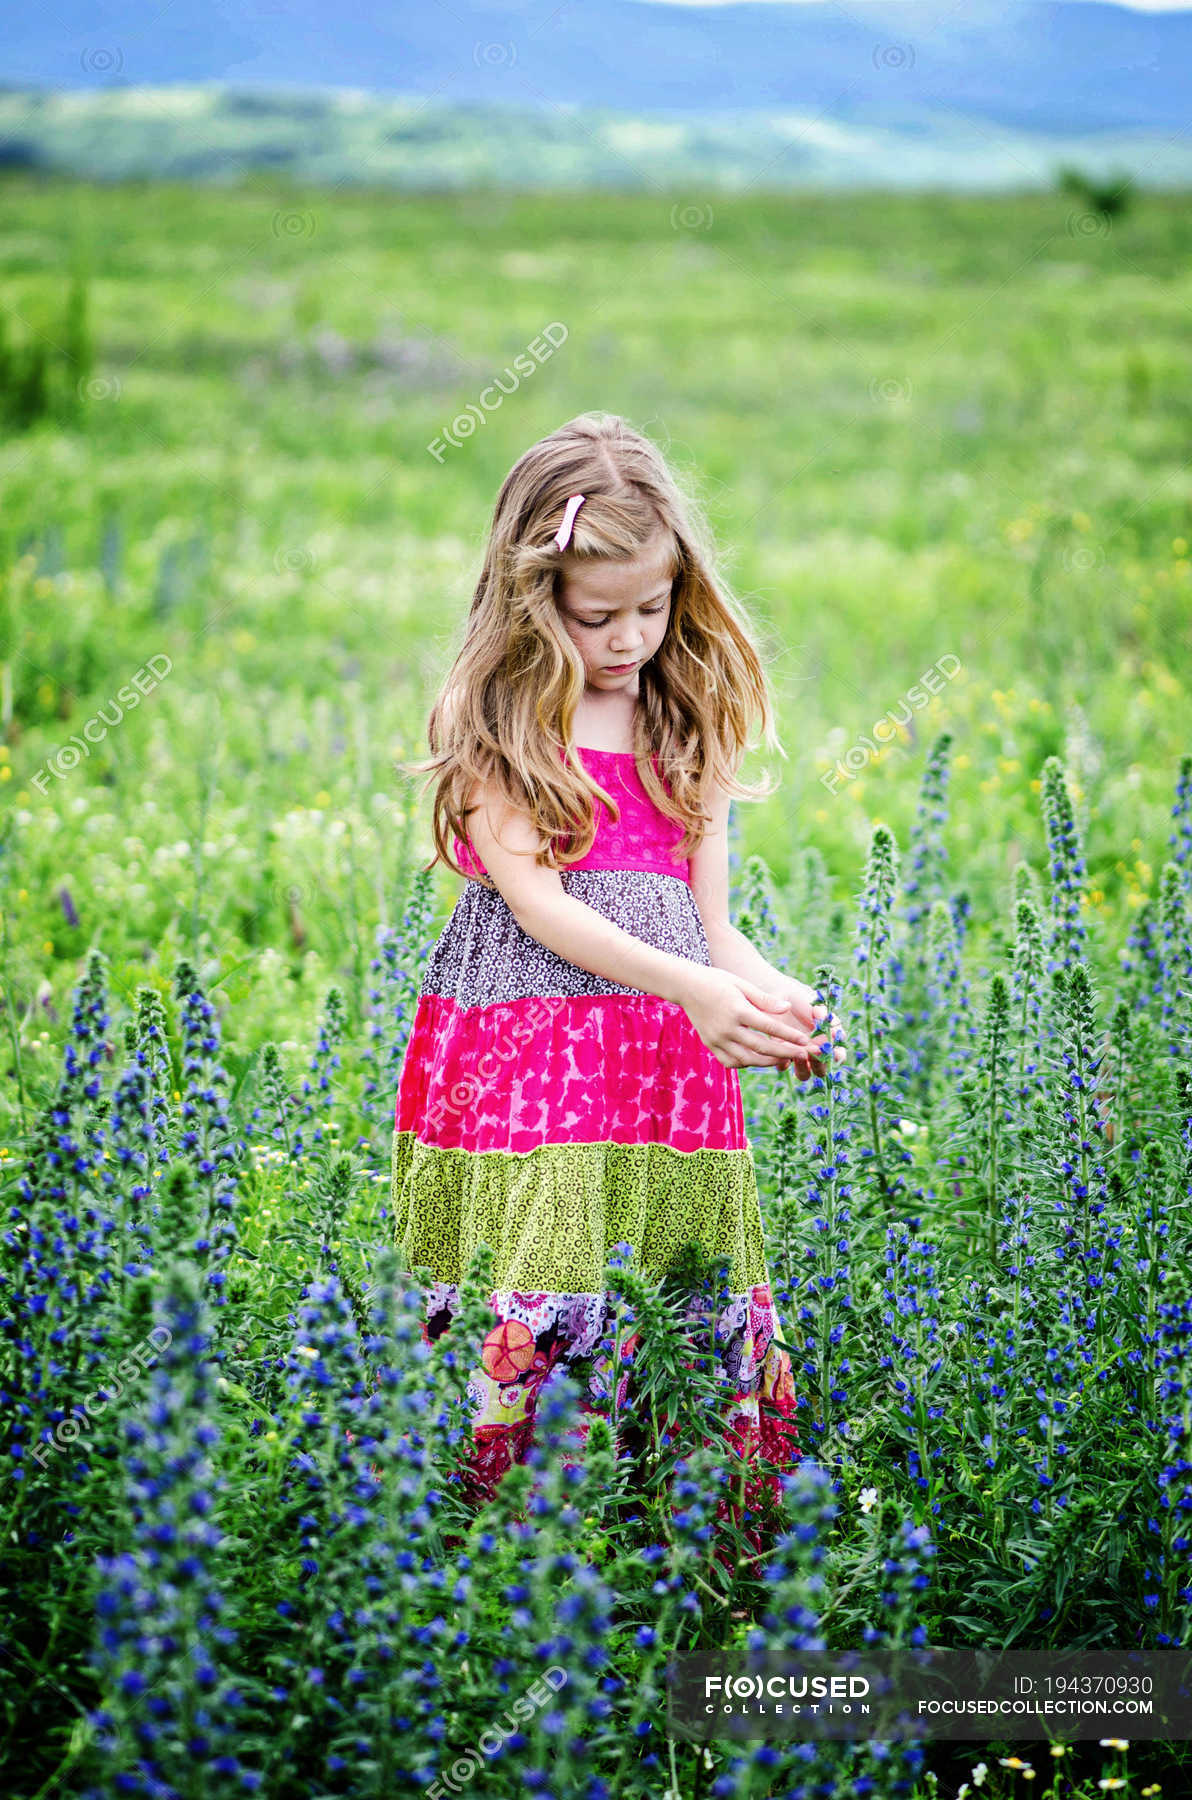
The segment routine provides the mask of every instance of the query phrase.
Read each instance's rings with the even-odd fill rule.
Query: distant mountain
[[[257,169],[319,184],[360,183],[410,190],[475,188],[665,189],[699,197],[682,208],[683,221],[698,229],[710,192],[754,187],[837,187],[990,189],[1051,187],[1064,163],[1114,189],[1127,172],[1143,187],[1192,187],[1192,140],[1147,132],[1065,137],[1012,129],[946,112],[910,111],[894,125],[836,120],[808,109],[696,116],[636,115],[592,108],[549,109],[385,98],[355,90],[279,90],[177,85],[85,92],[0,91],[0,169],[58,171],[106,181],[131,177],[226,183]]]
[[[1192,11],[1154,13],[1081,0],[976,0],[937,5],[924,0],[849,0],[849,4],[683,6],[644,0],[464,0],[399,7],[331,7],[323,0],[103,0],[56,0],[50,9],[29,8],[5,21],[0,78],[8,87],[97,88],[227,82],[243,87],[346,87],[436,101],[530,108],[604,108],[630,114],[697,116],[802,110],[850,125],[910,125],[934,114],[958,116],[1036,135],[1183,131],[1191,125]]]

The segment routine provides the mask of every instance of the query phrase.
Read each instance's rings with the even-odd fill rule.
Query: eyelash
[[[600,620],[578,620],[577,623],[589,629],[599,629],[608,623],[608,618]],[[641,609],[645,616],[657,616],[665,611],[666,603],[662,602],[657,606]]]

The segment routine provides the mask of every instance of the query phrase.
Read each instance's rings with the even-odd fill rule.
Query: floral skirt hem
[[[492,1498],[503,1475],[516,1463],[525,1463],[534,1442],[537,1406],[541,1391],[555,1370],[564,1366],[582,1388],[574,1436],[578,1451],[586,1440],[590,1419],[599,1412],[622,1418],[630,1402],[640,1333],[633,1331],[621,1344],[621,1364],[614,1401],[611,1392],[611,1348],[605,1334],[609,1303],[602,1294],[492,1293],[495,1322],[482,1341],[480,1365],[469,1376],[468,1395],[473,1405],[472,1434],[461,1491],[477,1507]],[[740,1456],[751,1463],[758,1459],[769,1467],[746,1478],[745,1507],[758,1507],[766,1496],[779,1500],[781,1474],[798,1461],[794,1382],[789,1352],[783,1347],[768,1283],[762,1282],[742,1294],[728,1295],[716,1321],[714,1370],[721,1384],[722,1431]],[[458,1284],[439,1282],[431,1286],[421,1333],[428,1344],[449,1327],[458,1303]],[[709,1302],[694,1297],[687,1308],[689,1320]],[[658,1420],[658,1431],[682,1429],[675,1420]],[[721,1499],[716,1516],[727,1517],[731,1507]]]

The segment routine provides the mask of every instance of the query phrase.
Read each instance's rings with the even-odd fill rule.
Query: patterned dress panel
[[[458,899],[447,926],[428,963],[422,992],[447,997],[466,1007],[490,1005],[533,997],[570,997],[599,994],[640,995],[642,991],[590,973],[543,945],[520,926],[501,893],[470,880]],[[707,965],[710,959],[705,929],[688,882],[650,870],[602,870],[576,869],[560,872],[564,890],[593,908],[597,913],[655,949]]]

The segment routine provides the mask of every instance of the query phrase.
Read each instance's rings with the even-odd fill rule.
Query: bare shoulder
[[[468,803],[476,807],[466,818],[471,842],[483,866],[520,925],[534,935],[564,896],[559,870],[538,862],[538,853],[545,848],[545,841],[529,812],[511,802],[492,781],[476,781],[469,792]]]
[[[478,778],[472,782],[463,805],[470,836],[482,860],[490,866],[488,852],[494,849],[513,855],[533,855],[541,845],[542,839],[529,813],[509,800],[494,780]]]

